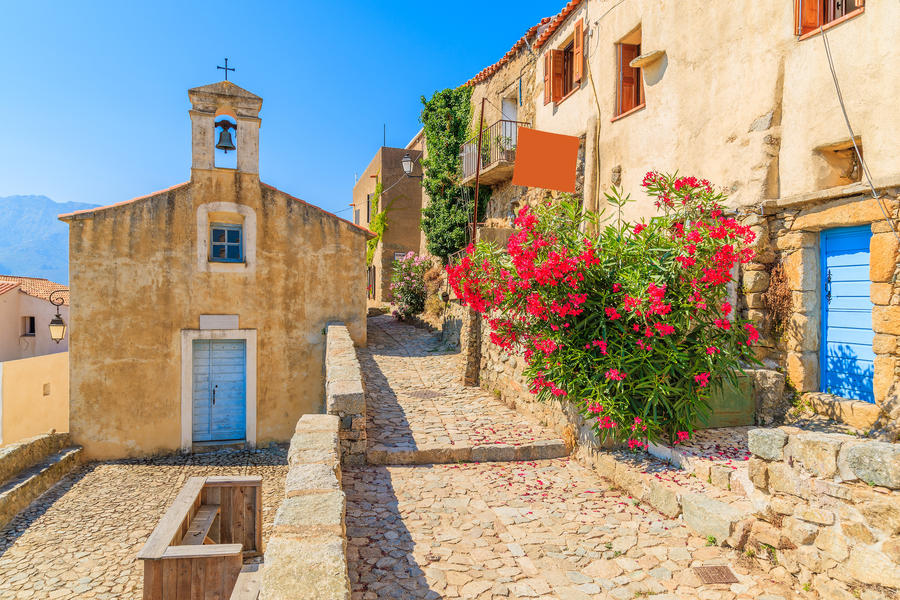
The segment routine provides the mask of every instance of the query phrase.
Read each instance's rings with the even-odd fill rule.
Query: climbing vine
[[[448,256],[464,247],[467,242],[467,232],[472,216],[474,193],[459,184],[461,146],[466,141],[471,115],[470,101],[472,88],[465,86],[436,92],[429,100],[422,96],[423,109],[420,119],[424,127],[428,156],[423,162],[424,172],[423,185],[430,199],[429,205],[423,209],[422,228],[425,234],[428,252],[445,260]],[[479,204],[484,206],[488,190],[483,187]]]
[[[367,250],[366,255],[367,265],[371,265],[373,261],[375,251],[383,236],[384,231],[387,227],[387,213],[390,209],[390,205],[386,206],[383,210],[379,210],[379,206],[384,183],[379,179],[371,200],[371,210],[375,213],[369,224],[369,228],[375,235],[375,237],[367,241]]]

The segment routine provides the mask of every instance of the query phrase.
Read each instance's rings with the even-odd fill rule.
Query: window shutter
[[[639,46],[628,44],[619,44],[620,81],[619,114],[622,114],[636,107],[639,103],[640,70],[629,66],[629,63],[637,57],[639,52]]]
[[[544,64],[544,105],[548,104],[551,100],[551,71],[550,60],[551,54],[549,51],[545,53]]]
[[[550,50],[551,77],[551,100],[556,103],[563,97],[564,79],[564,50]]]
[[[795,31],[797,35],[802,35],[814,30],[820,26],[821,16],[822,0],[795,0]]]
[[[576,84],[582,80],[584,67],[584,55],[583,51],[584,39],[584,30],[583,19],[579,19],[575,24],[573,50],[573,80]]]

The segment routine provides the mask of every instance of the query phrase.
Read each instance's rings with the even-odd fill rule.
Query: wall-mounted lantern
[[[420,178],[424,177],[420,175],[416,176],[412,175],[413,170],[414,166],[414,162],[409,153],[406,153],[401,160],[401,165],[403,170],[407,177]]]
[[[50,303],[57,307],[56,315],[52,318],[49,325],[50,335],[51,339],[58,344],[65,338],[66,330],[66,325],[60,314],[59,307],[65,303],[64,293],[69,290],[56,290],[50,294],[49,299]]]

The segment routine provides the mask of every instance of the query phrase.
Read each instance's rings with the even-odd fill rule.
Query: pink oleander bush
[[[602,438],[627,443],[630,448],[646,447],[647,441],[667,440],[676,444],[689,438],[695,426],[708,418],[710,391],[727,378],[733,381],[744,365],[757,363],[751,348],[759,335],[751,322],[737,319],[726,293],[736,264],[751,260],[754,233],[722,213],[723,194],[714,191],[708,181],[650,172],[642,184],[660,210],[651,220],[630,225],[622,220],[622,209],[630,199],[617,191],[607,195],[607,202],[617,208],[618,218],[604,221],[602,214],[584,213],[579,202],[570,197],[532,209],[522,208],[515,221],[516,229],[505,250],[483,242],[469,248],[459,263],[447,265],[449,282],[462,302],[485,316],[491,328],[490,340],[508,352],[523,355],[532,392],[543,399],[556,397],[572,403]]]
[[[400,259],[394,261],[390,287],[392,302],[396,307],[394,314],[397,318],[402,319],[423,312],[427,295],[425,275],[432,265],[432,261],[428,258],[411,251]]]

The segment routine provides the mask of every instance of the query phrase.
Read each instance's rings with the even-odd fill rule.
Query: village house
[[[69,295],[67,286],[41,278],[0,275],[0,358],[0,362],[66,351],[68,347],[68,336],[64,337],[58,343],[51,338],[49,324],[58,312],[66,324],[68,321]],[[57,291],[60,304],[58,308],[50,303],[50,294]]]
[[[378,302],[390,302],[390,287],[394,261],[410,252],[419,252],[422,244],[420,227],[423,195],[421,180],[422,169],[420,162],[423,155],[423,140],[420,132],[405,148],[380,147],[353,187],[353,222],[381,234],[374,248],[368,252],[369,261],[366,280],[368,298]],[[381,226],[375,224],[377,219],[382,221]]]
[[[604,193],[617,185],[633,196],[624,216],[632,221],[648,218],[657,210],[642,192],[641,181],[647,171],[676,172],[706,178],[729,194],[729,207],[756,232],[756,259],[739,273],[743,312],[765,330],[758,352],[767,366],[785,371],[788,383],[819,411],[865,430],[887,421],[900,422],[900,267],[898,261],[900,166],[892,145],[900,129],[897,79],[881,76],[900,69],[900,52],[893,43],[893,25],[900,20],[900,8],[894,3],[822,0],[791,3],[769,0],[737,14],[733,6],[695,2],[667,4],[646,1],[572,0],[554,17],[535,25],[502,59],[473,78],[472,112],[477,121],[483,96],[491,141],[511,138],[493,130],[517,119],[536,129],[580,137],[578,192],[588,209],[604,209]],[[509,213],[550,193],[510,185],[515,143],[483,162],[481,183],[494,190],[480,238],[497,239],[491,228],[504,227]],[[463,181],[474,181],[474,160],[465,161],[474,139],[463,150]],[[787,299],[787,310],[775,300],[778,292]]]
[[[236,443],[252,446],[289,439],[299,415],[323,411],[323,371],[325,328],[329,322],[344,322],[356,344],[365,344],[365,246],[371,232],[259,181],[260,98],[228,81],[190,89],[192,140],[191,180],[166,190],[113,205],[59,216],[70,226],[71,313],[71,437],[93,459],[190,450],[198,445]]]

